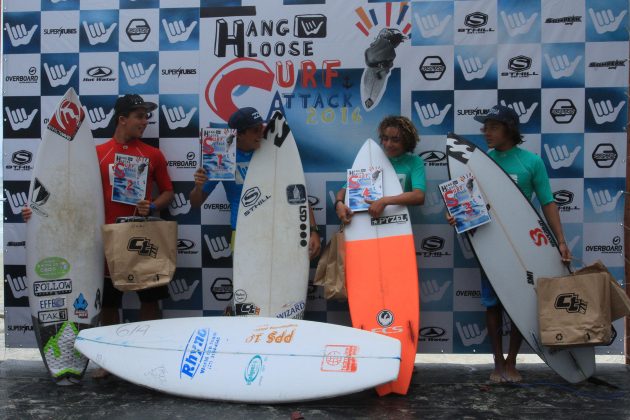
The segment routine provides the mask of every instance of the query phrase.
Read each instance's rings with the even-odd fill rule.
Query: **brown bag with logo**
[[[134,291],[167,285],[171,280],[176,269],[177,247],[177,221],[165,221],[157,218],[131,217],[123,219],[124,223],[107,224],[102,227],[105,254],[109,271],[114,287],[122,291]]]
[[[540,333],[542,344],[548,346],[603,345],[609,344],[613,335],[611,323],[611,312],[610,307],[611,297],[610,274],[606,272],[586,270],[586,272],[577,272],[567,276],[538,279],[536,290],[538,297],[538,312]]]
[[[347,299],[347,293],[345,285],[345,237],[342,226],[339,231],[335,233],[322,252],[318,263],[313,285],[324,286],[324,295],[326,299],[330,299],[343,300]]]
[[[630,299],[623,288],[618,283],[602,262],[598,260],[594,263],[588,266],[586,266],[576,271],[575,274],[600,273],[606,273],[608,277],[610,289],[610,303],[611,321],[614,321],[620,318],[630,315]]]

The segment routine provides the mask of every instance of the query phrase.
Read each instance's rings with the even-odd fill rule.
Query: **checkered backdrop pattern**
[[[339,228],[332,200],[365,137],[374,137],[379,120],[390,113],[410,116],[422,135],[416,152],[426,160],[427,188],[425,205],[412,211],[419,269],[421,309],[420,352],[490,352],[480,292],[480,270],[469,247],[443,220],[444,208],[436,186],[447,179],[444,144],[448,131],[463,135],[485,148],[474,115],[485,113],[499,101],[517,110],[525,137],[524,147],[543,157],[569,244],[580,265],[600,258],[623,284],[623,200],[628,113],[628,4],[626,0],[495,0],[386,2],[361,0],[346,2],[318,0],[144,0],[6,0],[3,5],[4,195],[4,255],[7,346],[35,346],[28,307],[25,271],[25,230],[19,214],[27,193],[38,142],[58,100],[71,85],[78,92],[98,144],[113,135],[113,104],[118,95],[136,92],[159,105],[145,134],[147,142],[160,148],[166,156],[177,197],[162,217],[179,222],[178,269],[163,308],[165,317],[219,315],[230,302],[232,294],[229,212],[224,190],[219,186],[200,209],[192,209],[187,197],[199,157],[198,133],[202,126],[222,126],[235,107],[254,106],[267,116],[277,109],[284,112],[298,142],[307,177],[310,204],[326,237]],[[399,46],[380,95],[373,93],[374,105],[367,107],[362,80],[365,68],[365,52],[383,28],[394,28],[407,37]],[[326,301],[319,287],[309,287],[307,319],[350,324],[346,302]],[[128,293],[124,300],[123,319],[136,320],[139,304],[135,294]],[[621,340],[599,352],[623,352]]]

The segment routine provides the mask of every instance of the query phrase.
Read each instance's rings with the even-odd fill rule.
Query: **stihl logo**
[[[549,242],[545,234],[541,228],[535,228],[537,229],[530,230],[529,234],[535,245],[539,247],[543,245],[547,245],[550,243]]]
[[[134,237],[129,240],[127,248],[129,251],[136,252],[142,256],[148,256],[154,258],[156,258],[158,250],[158,247],[157,247],[151,243],[149,238],[141,237]]]
[[[580,313],[585,314],[587,309],[588,303],[583,300],[579,298],[579,295],[572,293],[567,293],[558,295],[555,301],[554,305],[556,309],[564,309],[570,313]]]

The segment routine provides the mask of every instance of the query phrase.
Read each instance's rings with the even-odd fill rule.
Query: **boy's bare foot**
[[[507,382],[511,382],[513,383],[522,381],[522,377],[521,375],[516,368],[514,364],[507,362],[505,365],[504,375]]]
[[[98,368],[92,373],[91,377],[94,379],[104,379],[110,376],[111,375],[110,372],[109,372],[102,368]]]
[[[495,367],[493,371],[490,376],[490,381],[497,383],[501,383],[506,382],[506,380],[504,376],[504,371],[503,366],[495,365]]]

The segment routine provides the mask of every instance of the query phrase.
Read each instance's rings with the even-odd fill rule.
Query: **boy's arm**
[[[556,203],[553,201],[541,207],[546,220],[552,231],[558,243],[559,250],[560,250],[563,262],[570,263],[572,258],[565,239],[561,223],[558,209]]]

